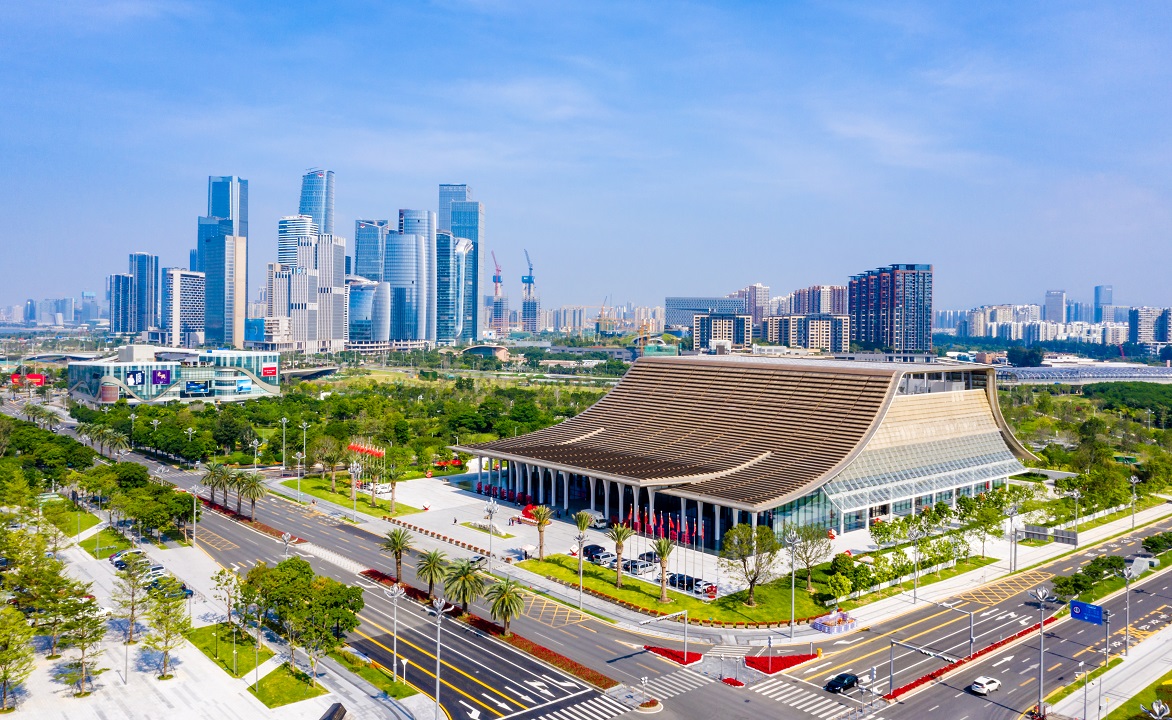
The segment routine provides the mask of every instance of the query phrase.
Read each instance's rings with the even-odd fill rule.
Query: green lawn
[[[1047,703],[1052,706],[1056,704],[1063,699],[1075,693],[1083,691],[1084,680],[1080,677],[1070,684],[1053,692],[1046,699]],[[1090,671],[1088,681],[1093,681],[1110,669],[1123,662],[1122,657],[1112,657],[1106,667],[1100,664],[1096,664],[1093,670]]]
[[[941,570],[939,574],[935,573],[921,573],[918,585],[922,587],[992,564],[997,560],[993,558],[974,556],[966,561],[960,561],[952,568]],[[909,580],[901,585],[886,587],[881,590],[863,596],[857,600],[851,600],[841,603],[840,607],[845,610],[856,609],[878,600],[905,592],[911,592],[915,583]],[[815,577],[817,583],[817,573]]]
[[[1140,705],[1150,707],[1154,700],[1159,699],[1168,704],[1172,704],[1172,672],[1168,672],[1154,683],[1112,710],[1111,709],[1105,720],[1130,720],[1134,718],[1147,718],[1147,714],[1142,712]]]
[[[236,626],[230,631],[224,622],[195,629],[187,635],[187,639],[228,673],[238,678],[252,671],[256,665],[253,638]],[[262,664],[274,654],[262,645],[259,655],[259,660]],[[236,673],[233,672],[233,653],[232,630],[236,634]],[[219,634],[219,653],[216,652],[217,646],[216,634]]]
[[[328,476],[324,479],[319,477],[302,478],[300,482],[302,494],[337,503],[345,507],[351,507],[351,501],[348,486],[339,480],[337,493],[331,492],[330,483]],[[389,500],[379,499],[377,503],[377,508],[371,506],[369,493],[363,493],[358,496],[357,503],[357,508],[359,512],[376,517],[391,515],[397,517],[420,512],[418,508],[411,507],[401,502],[396,502],[396,510],[392,515],[389,511],[390,504]],[[298,483],[297,479],[289,479],[281,484],[296,491]]]
[[[494,537],[507,539],[515,537],[514,535],[502,532],[498,533],[495,532],[491,533],[486,529],[474,526],[471,522],[465,522],[460,525],[487,535],[491,535]]]
[[[286,662],[277,669],[260,679],[259,686],[250,686],[249,691],[268,707],[273,708],[318,696],[327,692],[322,687],[311,684],[310,677],[299,671],[295,673]]]
[[[64,534],[71,537],[96,525],[100,522],[98,517],[80,508],[68,500],[60,500],[44,505],[43,514]]]
[[[127,539],[111,530],[103,529],[94,535],[84,540],[80,544],[82,548],[97,558],[105,558],[115,552],[129,548],[133,545]]]
[[[385,671],[380,667],[373,667],[362,663],[351,664],[346,657],[357,659],[352,655],[335,652],[329,656],[347,669],[363,678],[387,694],[390,698],[400,699],[417,694],[416,690],[403,682],[394,682],[389,672]]]

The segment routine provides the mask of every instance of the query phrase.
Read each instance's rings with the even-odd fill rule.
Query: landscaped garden
[[[269,708],[274,708],[325,694],[326,690],[315,684],[307,674],[290,669],[289,664],[285,663],[261,678],[258,684],[249,686],[249,692],[253,694]]]
[[[254,640],[251,635],[234,626],[230,630],[226,623],[219,623],[194,629],[185,637],[229,674],[237,678],[244,677],[256,667],[257,655],[254,649]],[[262,645],[259,651],[259,662],[263,663],[274,654]],[[234,662],[233,654],[234,649],[236,654]],[[235,634],[235,646],[232,642]]]
[[[336,492],[331,491],[331,482],[328,476],[326,478],[316,477],[301,478],[300,483],[301,494],[339,504],[346,507],[351,507],[356,504],[351,498],[348,482],[342,482],[340,477]],[[395,511],[391,513],[389,499],[378,498],[372,507],[369,492],[360,492],[357,497],[356,506],[358,511],[364,514],[376,517],[390,516],[397,517],[420,512],[420,509],[409,506],[401,502],[396,502]],[[294,490],[298,490],[298,480],[294,478],[282,481],[283,486]]]

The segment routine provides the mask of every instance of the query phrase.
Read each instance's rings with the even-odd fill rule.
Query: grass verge
[[[230,675],[239,679],[256,668],[253,638],[235,626],[230,632],[225,622],[193,629],[187,636],[188,640]],[[259,662],[263,663],[274,654],[262,645],[259,655]],[[236,636],[236,673],[233,672],[233,649],[232,634],[233,630]],[[217,654],[217,633],[219,637],[218,645],[219,650]]]
[[[349,653],[339,652],[330,653],[330,657],[347,669],[366,680],[390,697],[396,699],[400,699],[417,694],[416,690],[403,682],[395,682],[392,678],[391,674],[380,666],[373,666],[362,662]]]
[[[108,529],[102,529],[97,533],[81,542],[80,546],[92,556],[96,558],[105,558],[114,553],[131,547],[132,543],[120,534]]]
[[[339,484],[339,492],[331,492],[330,482],[328,478],[324,479],[314,477],[312,478],[302,478],[300,482],[302,494],[331,502],[347,507],[351,505],[351,501],[348,487]],[[363,514],[381,518],[385,516],[398,517],[421,512],[421,510],[407,505],[401,502],[397,502],[395,512],[391,514],[389,500],[378,499],[375,507],[371,505],[369,493],[359,494],[357,502],[357,510]],[[295,478],[281,482],[286,487],[297,491],[298,482]]]
[[[100,522],[98,517],[67,500],[60,500],[45,505],[43,509],[43,515],[64,534],[72,537],[96,525]]]
[[[1150,707],[1154,700],[1159,699],[1168,704],[1172,704],[1172,670],[1155,682],[1124,702],[1106,715],[1106,720],[1130,720],[1134,718],[1145,718],[1149,716],[1141,710],[1141,705]]]
[[[270,709],[322,695],[327,691],[312,683],[310,677],[304,673],[290,669],[286,662],[277,669],[261,678],[258,685],[249,686],[249,691]]]
[[[974,556],[966,560],[960,561],[952,568],[943,569],[938,573],[921,574],[918,583],[921,588],[994,563],[997,559],[988,557]],[[856,609],[885,598],[911,591],[915,585],[915,581],[908,581],[899,585],[891,586],[863,596],[856,600],[848,600],[839,604],[840,608],[846,610]],[[824,607],[822,612],[829,612],[829,608]],[[788,587],[786,591],[788,601]]]
[[[1046,701],[1051,707],[1060,701],[1073,694],[1083,690],[1084,679],[1080,677],[1073,683],[1057,690],[1047,697]],[[1088,682],[1097,678],[1108,670],[1123,662],[1123,659],[1119,657],[1112,657],[1106,667],[1100,665],[1090,672],[1089,677],[1085,680]]]
[[[465,522],[460,525],[487,535],[491,534],[494,537],[506,539],[514,538],[514,535],[507,533],[491,533],[486,529],[474,526],[471,522]]]

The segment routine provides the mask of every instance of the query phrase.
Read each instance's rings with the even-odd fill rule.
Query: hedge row
[[[745,663],[747,667],[769,675],[786,670],[820,656],[816,654],[804,654],[775,656],[745,656]]]
[[[647,645],[643,645],[643,649],[658,655],[678,664],[686,666],[700,661],[703,657],[701,653],[693,652],[687,652],[686,658],[683,651],[667,648]]]
[[[388,516],[382,516],[383,520],[416,532],[451,544],[464,549],[472,551],[484,556],[490,555],[488,550],[464,541],[458,540],[434,531]],[[513,562],[511,557],[505,558],[505,562]]]

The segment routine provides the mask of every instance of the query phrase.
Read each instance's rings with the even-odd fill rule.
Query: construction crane
[[[525,332],[536,334],[540,329],[540,299],[536,289],[532,262],[526,248],[524,252],[528,269],[528,273],[522,276],[523,289],[521,321],[521,329]]]
[[[522,282],[524,287],[523,292],[523,297],[527,298],[533,295],[535,282],[532,262],[526,248],[524,253],[528,269],[528,274],[522,276]]]
[[[495,251],[491,255],[495,269],[493,277],[494,289],[491,320],[490,325],[497,339],[504,337],[509,333],[509,320],[508,299],[503,290],[503,271],[495,256]]]
[[[490,253],[495,267],[495,271],[492,280],[494,284],[494,297],[500,297],[502,294],[503,272],[501,267],[495,256],[495,250]]]

